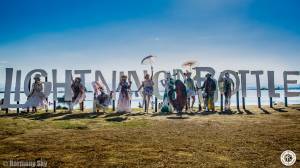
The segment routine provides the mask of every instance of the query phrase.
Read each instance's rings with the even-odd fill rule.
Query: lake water
[[[257,101],[256,90],[247,90],[246,105],[257,105]],[[93,93],[89,92],[88,91],[87,96],[85,103],[85,108],[92,108],[93,106],[93,101],[92,103],[93,97]],[[262,105],[268,105],[269,101],[268,90],[262,90],[261,93],[262,94],[261,101]],[[138,107],[139,103],[142,103],[142,97],[135,97],[135,93],[132,96],[132,107],[134,108]],[[277,103],[283,103],[284,101],[284,90],[276,90],[276,93],[280,93],[281,98],[273,98],[273,101]],[[300,97],[292,97],[288,98],[288,103],[291,104],[300,104]],[[24,93],[21,94],[21,99],[20,103],[22,104],[25,103],[26,99],[27,99]],[[236,95],[233,95],[232,100],[231,98],[231,103],[234,107],[236,104]],[[14,95],[12,92],[11,97],[11,102],[14,102],[13,97],[14,99]],[[49,102],[52,103],[52,93],[49,97]],[[220,98],[216,103],[217,106],[221,105],[220,104]],[[290,90],[296,92],[300,92],[300,89],[296,89],[294,90]],[[62,97],[64,93],[60,93],[59,92],[58,97]],[[0,93],[0,98],[4,98],[4,94]],[[241,101],[242,103],[241,92],[240,94],[240,105],[242,104]],[[197,104],[198,101],[196,97],[196,99],[196,106],[198,103]],[[53,106],[49,106],[50,110]],[[117,95],[116,100],[119,99]],[[162,100],[158,100],[159,103]],[[160,93],[163,94],[163,92]],[[118,95],[118,94],[119,93],[115,94]]]

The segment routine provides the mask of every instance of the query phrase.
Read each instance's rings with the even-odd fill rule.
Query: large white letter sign
[[[141,85],[141,83],[139,79],[136,71],[128,71],[128,80],[131,81],[132,81],[132,77],[138,89]],[[142,91],[140,91],[140,94],[142,94]]]
[[[28,73],[27,74],[25,78],[24,85],[24,92],[27,97],[30,93],[29,86],[31,78],[34,73],[39,73],[42,75],[40,76],[47,77],[47,72],[45,70],[41,69],[36,69],[34,70],[33,70]],[[46,93],[50,93],[49,90],[51,90],[51,84],[48,83],[50,82],[45,82],[45,86],[44,90],[48,92]],[[47,94],[46,96],[48,96]]]
[[[112,73],[112,86],[113,96],[113,100],[117,99],[116,98],[116,92],[115,94],[117,85],[116,80],[116,73],[118,72],[114,71]]]
[[[65,95],[64,100],[67,101],[71,101],[72,99],[72,92],[71,88],[72,80],[72,70],[66,70],[65,73],[65,83],[58,83],[57,80],[57,70],[55,69],[52,70],[53,82],[53,100],[57,100],[57,88],[59,87],[63,87],[64,89]]]
[[[95,71],[95,81],[101,81],[102,84],[105,84],[103,85],[107,88],[105,88],[108,93],[111,91],[108,85],[107,84],[107,83],[102,74],[101,71]]]
[[[288,84],[297,84],[297,80],[288,80],[287,77],[289,75],[300,75],[300,71],[285,71],[283,72],[284,82],[284,89],[285,97],[295,97],[300,96],[300,92],[289,92],[288,89]]]
[[[173,69],[173,75],[175,78],[176,79],[180,79],[178,80],[183,79],[183,81],[186,77],[184,75],[183,71],[180,69]]]
[[[156,99],[160,99],[164,98],[160,95],[159,91],[159,87],[158,86],[160,82],[157,80],[159,80],[159,76],[162,72],[163,73],[165,77],[167,72],[165,71],[159,71],[155,73],[153,77],[154,84],[154,88],[153,93],[154,91],[154,96],[158,98]]]
[[[231,83],[232,81],[235,85],[234,89],[231,93],[231,95],[233,95],[239,90],[240,84],[240,80],[237,72],[230,70],[226,70],[222,71],[219,77],[219,81],[221,81],[224,77],[225,73],[229,73],[230,74],[235,78],[235,83],[230,77]],[[219,88],[221,90],[220,88],[222,87],[220,85]]]
[[[90,74],[91,72],[91,70],[75,70],[74,72],[75,74],[79,74],[81,79],[81,83],[84,87],[85,85],[85,76],[86,74]]]
[[[275,93],[274,75],[274,71],[269,71],[267,72],[268,76],[268,83],[269,97],[280,97],[280,94],[279,93]]]
[[[260,79],[260,75],[264,74],[263,73],[263,71],[251,71],[251,74],[254,75],[255,75],[256,79],[256,83],[257,97],[261,97],[261,92]]]
[[[246,89],[247,85],[246,87],[246,74],[249,73],[249,70],[239,70],[239,72],[241,75],[241,83],[242,93],[242,97],[246,98],[245,97],[247,96]]]
[[[196,67],[192,69],[195,69],[196,73],[195,78],[194,76],[194,80],[198,81],[197,82],[197,86],[200,87],[201,87],[202,83],[203,82],[204,82],[206,78],[204,74],[203,78],[201,75],[201,72],[206,72],[211,74],[212,78],[213,78],[215,74],[215,70],[213,68],[209,67]]]
[[[12,83],[13,69],[14,68],[6,68],[6,79],[5,86],[4,101],[2,107],[3,108],[9,108],[11,106],[10,101],[11,87]]]
[[[17,70],[16,76],[15,91],[14,101],[20,101],[20,94],[21,80],[21,70]]]

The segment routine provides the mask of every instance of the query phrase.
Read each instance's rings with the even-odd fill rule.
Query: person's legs
[[[186,106],[187,112],[190,108],[190,97],[188,97],[187,100]]]
[[[204,104],[205,106],[204,108],[207,112],[209,110],[208,105],[208,94],[207,92],[204,98]]]
[[[150,96],[148,94],[146,97],[146,111],[148,114],[150,101]]]
[[[192,103],[191,108],[193,112],[193,109],[195,101],[195,96],[192,96]]]
[[[228,97],[225,93],[225,111],[229,110],[228,109]]]
[[[228,98],[228,108],[229,112],[231,109],[230,105],[231,107],[231,95],[229,95]]]

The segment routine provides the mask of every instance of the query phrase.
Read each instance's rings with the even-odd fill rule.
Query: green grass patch
[[[88,126],[84,123],[76,121],[57,121],[53,122],[53,123],[56,128],[65,129],[76,129],[81,130],[88,129]]]

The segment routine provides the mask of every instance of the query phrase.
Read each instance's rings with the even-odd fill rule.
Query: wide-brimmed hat
[[[127,78],[127,76],[125,75],[121,75],[121,79]]]
[[[33,79],[36,80],[40,80],[41,76],[40,74],[36,74]]]

